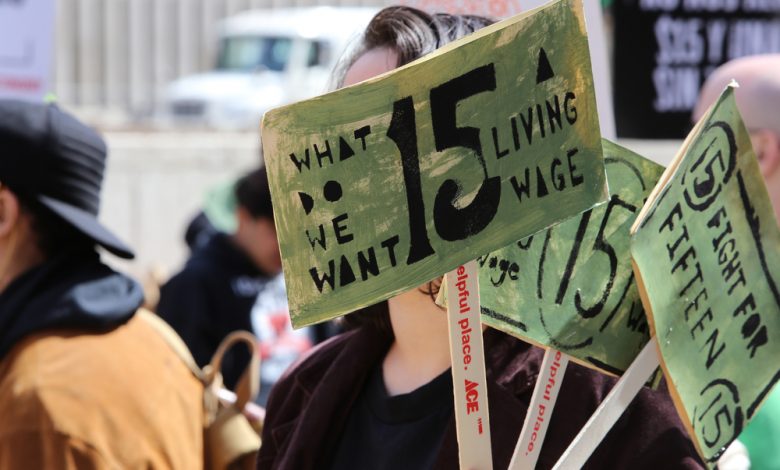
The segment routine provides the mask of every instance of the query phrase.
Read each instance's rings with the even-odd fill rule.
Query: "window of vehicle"
[[[325,66],[329,63],[331,50],[327,43],[320,41],[309,42],[309,47],[307,65],[308,67],[321,66]]]
[[[283,71],[286,67],[289,60],[292,43],[292,39],[287,37],[247,36],[236,36],[222,39],[218,60],[217,68],[221,70],[251,71],[258,69],[265,69],[275,71]]]

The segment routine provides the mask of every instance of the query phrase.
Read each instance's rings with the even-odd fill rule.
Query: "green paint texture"
[[[609,201],[555,226],[477,259],[480,266],[480,296],[482,319],[484,323],[542,347],[563,351],[581,364],[612,374],[622,374],[649,339],[649,329],[634,279],[630,258],[630,229],[642,206],[663,172],[663,167],[607,140],[602,140],[610,193]]]
[[[721,453],[751,419],[779,376],[780,338],[780,233],[748,135],[737,109],[734,94],[740,91],[729,86],[690,135],[670,168],[666,171],[632,230],[631,248],[635,271],[652,331],[659,345],[662,365],[679,413],[704,460],[712,467]]]
[[[299,327],[333,318],[414,288],[470,260],[575,215],[606,199],[606,182],[582,4],[578,1],[562,0],[496,24],[442,48],[420,60],[370,80],[316,98],[267,112],[262,127],[263,149],[268,170],[293,325]]]

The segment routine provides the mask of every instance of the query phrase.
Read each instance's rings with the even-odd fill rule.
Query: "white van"
[[[194,125],[225,129],[256,129],[264,112],[274,107],[318,95],[324,92],[332,69],[350,41],[358,37],[377,10],[373,8],[310,7],[248,11],[224,20],[219,27],[219,48],[216,69],[209,72],[181,78],[171,83],[165,92],[164,119],[175,125]]]

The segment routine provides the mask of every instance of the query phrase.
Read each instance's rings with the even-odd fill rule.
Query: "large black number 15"
[[[462,240],[480,232],[492,221],[498,209],[501,192],[499,177],[488,177],[487,168],[482,151],[478,128],[470,127],[457,127],[457,102],[481,92],[495,90],[496,84],[494,65],[492,63],[472,70],[439,86],[432,89],[430,93],[433,132],[437,152],[456,147],[465,147],[474,151],[484,173],[484,181],[472,202],[467,206],[459,209],[454,206],[454,202],[462,193],[462,186],[454,180],[448,179],[442,184],[436,195],[434,206],[434,221],[437,232],[442,239],[449,241]]]
[[[488,177],[478,129],[473,127],[458,127],[456,122],[458,102],[481,92],[496,90],[495,70],[492,63],[468,72],[432,89],[430,93],[433,133],[437,152],[456,147],[464,147],[473,150],[484,172],[484,181],[471,203],[464,208],[456,208],[454,202],[463,192],[460,184],[452,179],[446,179],[437,192],[434,204],[434,223],[437,232],[442,239],[449,241],[462,240],[480,232],[491,222],[497,211],[500,198],[500,177]],[[410,248],[406,264],[412,264],[434,253],[427,232],[421,182],[414,105],[412,97],[405,97],[394,102],[392,119],[387,132],[388,137],[395,142],[400,152],[410,220]]]

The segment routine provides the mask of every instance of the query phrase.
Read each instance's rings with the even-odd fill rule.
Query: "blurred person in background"
[[[231,332],[241,330],[253,332],[258,338],[262,361],[261,368],[261,390],[257,402],[263,405],[271,386],[286,368],[317,340],[310,329],[293,330],[290,324],[283,279],[281,275],[282,267],[266,170],[261,168],[244,175],[233,186],[236,226],[234,233],[228,234],[216,230],[209,232],[203,244],[193,244],[193,252],[182,271],[171,278],[161,289],[157,313],[177,331],[189,348],[199,366],[207,365],[222,340]],[[249,353],[243,348],[234,348],[225,355],[222,370],[225,384],[230,388],[234,387],[249,362]]]
[[[0,469],[119,468],[201,468],[203,460],[203,386],[153,326],[136,312],[144,300],[141,286],[132,279],[111,269],[101,261],[97,245],[122,258],[133,258],[133,252],[97,221],[101,188],[107,153],[105,143],[95,132],[55,106],[0,99],[0,325]]]
[[[279,380],[269,399],[257,469],[458,468],[458,444],[456,438],[447,313],[433,302],[438,283],[432,282],[345,317],[354,328],[312,350]],[[491,23],[485,18],[469,15],[429,14],[410,7],[389,7],[379,12],[371,21],[353,55],[348,57],[337,80],[341,86],[349,86],[408,63]],[[657,392],[644,387],[589,460],[586,468],[652,469],[663,468],[703,468],[666,391],[663,386]],[[486,327],[484,335],[493,468],[507,468],[515,448],[539,370],[544,351],[497,330]],[[537,468],[551,468],[615,383],[615,379],[572,363],[567,370]]]
[[[735,92],[736,102],[750,136],[753,149],[757,157],[776,216],[780,220],[780,54],[750,56],[733,60],[722,65],[710,75],[703,86],[692,116],[695,123],[702,117],[732,79],[738,81],[739,87]],[[768,395],[760,410],[737,439],[747,448],[751,469],[780,470],[780,389],[776,389]]]
[[[205,212],[199,211],[189,222],[185,230],[184,238],[191,254],[206,245],[212,236],[218,234],[218,230],[209,219]]]

